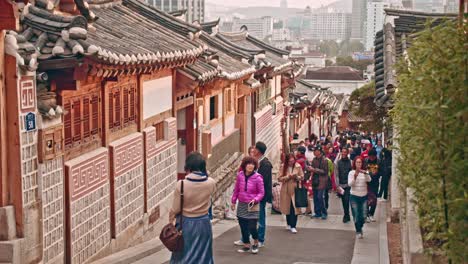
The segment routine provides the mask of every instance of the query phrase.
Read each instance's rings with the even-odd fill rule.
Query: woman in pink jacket
[[[258,253],[258,236],[257,223],[259,216],[259,202],[263,199],[264,193],[263,177],[255,171],[258,169],[258,163],[256,159],[252,157],[246,157],[242,160],[241,167],[241,171],[238,173],[231,201],[232,202],[231,209],[235,210],[237,200],[239,202],[237,208],[237,214],[242,236],[243,248],[238,250],[238,252],[242,253],[251,251],[254,254]],[[254,240],[253,246],[250,243],[250,234]]]

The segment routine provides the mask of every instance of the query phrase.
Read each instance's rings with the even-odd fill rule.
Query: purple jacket
[[[264,195],[264,190],[263,177],[256,172],[248,178],[245,176],[243,171],[239,171],[237,177],[234,190],[231,201],[234,205],[237,200],[241,202],[248,203],[254,199],[258,203],[263,199]]]

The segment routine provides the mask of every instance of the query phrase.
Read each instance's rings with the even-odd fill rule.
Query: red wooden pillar
[[[19,16],[15,6],[11,2],[2,0],[0,3],[0,75],[0,207],[6,206],[10,203],[9,198],[9,191],[8,170],[7,166],[8,162],[8,154],[7,124],[6,87],[7,78],[13,78],[17,75],[7,76],[7,70],[10,72],[16,71],[16,60],[10,58],[8,63],[6,62],[4,46],[5,40],[5,30],[18,30],[19,26],[18,16]],[[16,83],[14,87],[16,88]]]

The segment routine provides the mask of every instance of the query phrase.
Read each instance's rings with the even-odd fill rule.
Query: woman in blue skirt
[[[178,182],[174,192],[174,198],[172,207],[169,216],[169,221],[173,223],[177,219],[177,224],[179,228],[182,221],[182,231],[184,243],[183,251],[177,252],[173,252],[170,263],[173,264],[197,264],[201,263],[208,264],[214,263],[212,245],[212,227],[208,212],[211,205],[211,197],[215,190],[215,181],[206,174],[206,163],[201,154],[197,152],[192,152],[186,157],[185,169],[188,173],[183,181],[184,186],[183,191],[183,211],[180,207],[181,191],[181,181]]]

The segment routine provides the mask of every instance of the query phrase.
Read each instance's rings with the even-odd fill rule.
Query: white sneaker
[[[289,230],[291,230],[291,226],[289,225],[287,225],[286,229]]]
[[[258,244],[258,248],[262,248],[266,245],[265,244],[264,242],[260,242],[259,240]]]
[[[259,252],[258,245],[253,245],[252,244],[251,249],[252,254],[257,254]]]
[[[365,221],[366,223],[370,223],[371,222],[370,217],[366,217]]]
[[[359,239],[363,239],[363,233],[361,232],[362,233],[358,233],[357,235]]]
[[[296,228],[292,228],[290,229],[293,234],[296,234],[297,233],[297,229]]]
[[[369,217],[369,218],[371,222],[376,222],[376,219],[372,216]]]
[[[237,240],[239,241],[235,241],[234,244],[234,245],[239,246],[244,246],[244,242],[243,244],[242,240]]]

